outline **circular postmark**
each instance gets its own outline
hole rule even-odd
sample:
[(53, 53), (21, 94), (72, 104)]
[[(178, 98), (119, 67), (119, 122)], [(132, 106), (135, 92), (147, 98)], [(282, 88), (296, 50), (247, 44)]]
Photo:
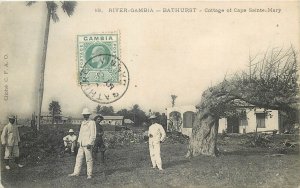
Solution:
[[(103, 104), (107, 104), (112, 103), (120, 99), (126, 92), (128, 88), (129, 84), (129, 74), (128, 70), (126, 66), (117, 56), (109, 54), (102, 54), (94, 55), (92, 54), (90, 59), (86, 61), (80, 72), (79, 79), (82, 91), (89, 99), (98, 103)], [(94, 68), (99, 67), (101, 68)]]

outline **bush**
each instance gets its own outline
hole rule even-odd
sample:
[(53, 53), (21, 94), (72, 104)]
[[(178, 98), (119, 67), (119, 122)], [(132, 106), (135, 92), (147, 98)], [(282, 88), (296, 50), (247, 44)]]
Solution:
[(108, 131), (104, 133), (104, 141), (107, 148), (113, 148), (117, 147), (124, 146), (135, 143), (139, 143), (143, 142), (143, 137), (141, 133), (136, 133), (131, 130), (126, 130), (124, 131), (118, 131), (116, 132)]
[(277, 153), (285, 154), (290, 153), (298, 153), (299, 151), (299, 147), (293, 146), (295, 147), (290, 147), (289, 144), (292, 143), (296, 142), (298, 143), (299, 138), (293, 138), (296, 140), (290, 140), (290, 138), (288, 136), (286, 139), (284, 135), (280, 135), (260, 134), (256, 134), (258, 135), (252, 134), (247, 134), (245, 139), (242, 139), (241, 144), (250, 147), (260, 147), (265, 148), (269, 150), (271, 150)]
[(249, 136), (248, 134), (248, 138), (245, 142), (245, 144), (251, 147), (257, 147), (255, 146), (264, 147), (268, 147), (272, 142), (272, 135), (259, 134), (255, 135), (256, 134), (250, 134)]
[(189, 142), (189, 138), (188, 136), (181, 133), (182, 132), (173, 131), (172, 132), (168, 132), (167, 134), (167, 138), (168, 138), (166, 141), (166, 142), (175, 143), (187, 144)]
[(57, 157), (64, 149), (63, 140), (62, 140), (65, 135), (66, 135), (65, 131), (58, 129), (50, 129), (52, 128), (43, 129), (36, 134), (31, 128), (27, 127), (25, 128), (20, 128), (20, 140), (21, 138), (20, 147), (20, 157), (24, 159), (29, 162), (31, 161), (37, 163), (41, 160), (46, 157)]

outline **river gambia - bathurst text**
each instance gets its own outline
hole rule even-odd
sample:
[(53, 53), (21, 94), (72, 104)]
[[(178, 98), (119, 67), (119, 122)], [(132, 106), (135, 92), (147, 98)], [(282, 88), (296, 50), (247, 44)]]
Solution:
[[(195, 8), (164, 8), (160, 9), (144, 8), (110, 8), (109, 7), (108, 12), (113, 13), (143, 13), (160, 12), (196, 12), (197, 9)], [(99, 12), (98, 10), (97, 12)]]

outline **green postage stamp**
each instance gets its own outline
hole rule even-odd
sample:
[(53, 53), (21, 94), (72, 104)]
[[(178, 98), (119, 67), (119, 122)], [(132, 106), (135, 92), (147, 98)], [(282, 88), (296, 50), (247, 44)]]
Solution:
[(77, 42), (78, 72), (78, 81), (84, 94), (91, 100), (97, 102), (101, 104), (108, 104), (116, 101), (120, 99), (126, 92), (128, 88), (129, 82), (129, 73), (127, 68), (125, 64), (120, 60), (119, 35), (117, 34), (89, 34), (85, 35), (77, 35)]
[(112, 57), (119, 57), (119, 41), (118, 34), (91, 34), (87, 35), (78, 35), (77, 38), (78, 60), (78, 76), (80, 84), (105, 83), (105, 82), (116, 83), (119, 81), (119, 66), (117, 61)]

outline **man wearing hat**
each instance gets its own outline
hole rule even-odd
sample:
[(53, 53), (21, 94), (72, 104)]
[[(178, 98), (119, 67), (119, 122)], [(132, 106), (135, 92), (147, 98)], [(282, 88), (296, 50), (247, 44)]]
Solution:
[(1, 137), (1, 141), (3, 146), (5, 146), (5, 154), (4, 159), (5, 167), (8, 171), (10, 168), (9, 163), (9, 159), (13, 158), (14, 156), (15, 162), (20, 168), (24, 166), (19, 163), (19, 149), (18, 145), (20, 141), (20, 138), (18, 129), (17, 125), (13, 124), (15, 123), (15, 116), (9, 116), (8, 119), (9, 119), (9, 123), (3, 128), (3, 131)]
[(160, 153), (160, 143), (164, 141), (166, 136), (166, 134), (161, 124), (156, 123), (156, 117), (157, 116), (153, 115), (149, 117), (151, 124), (148, 131), (149, 142), (149, 146), (150, 156), (152, 164), (152, 168), (154, 168), (158, 167), (159, 170), (163, 170), (162, 167), (162, 163)]
[(69, 176), (79, 176), (81, 169), (83, 159), (85, 155), (85, 157), (87, 165), (87, 179), (91, 179), (92, 177), (93, 165), (92, 150), (96, 137), (96, 125), (94, 121), (89, 119), (89, 118), (91, 114), (89, 110), (90, 109), (84, 108), (82, 114), (84, 118), (84, 119), (81, 124), (78, 140), (79, 147), (76, 159), (75, 168), (74, 166), (74, 171), (71, 175), (70, 173)]
[(71, 153), (74, 153), (75, 148), (77, 144), (76, 143), (77, 137), (74, 133), (73, 129), (70, 129), (69, 131), (69, 135), (68, 135), (63, 138), (65, 149), (65, 151), (70, 151), (71, 149)]

